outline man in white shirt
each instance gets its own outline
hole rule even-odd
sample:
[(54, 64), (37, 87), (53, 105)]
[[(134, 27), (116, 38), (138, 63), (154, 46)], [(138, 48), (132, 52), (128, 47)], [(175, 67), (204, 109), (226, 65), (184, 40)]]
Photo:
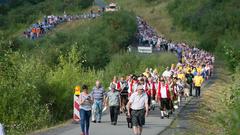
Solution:
[(156, 99), (158, 99), (159, 100), (161, 105), (159, 106), (161, 106), (160, 111), (161, 109), (161, 117), (163, 120), (164, 116), (168, 116), (166, 117), (169, 118), (169, 116), (168, 112), (170, 108), (169, 106), (169, 102), (171, 98), (169, 88), (168, 82), (167, 84), (163, 78), (162, 80), (161, 78), (160, 83), (158, 83), (157, 93), (156, 95)]
[[(138, 85), (137, 87), (137, 91), (131, 95), (129, 101), (127, 105), (128, 110), (128, 114), (130, 117), (130, 107), (132, 110), (132, 115), (131, 113), (133, 129), (134, 135), (141, 135), (142, 131), (142, 127), (145, 123), (145, 117), (147, 117), (148, 115), (148, 97), (146, 93), (144, 91), (143, 85)], [(145, 113), (145, 116), (144, 115)]]
[(165, 78), (170, 78), (172, 74), (172, 73), (169, 69), (169, 68), (168, 66), (164, 72), (163, 72), (162, 76)]

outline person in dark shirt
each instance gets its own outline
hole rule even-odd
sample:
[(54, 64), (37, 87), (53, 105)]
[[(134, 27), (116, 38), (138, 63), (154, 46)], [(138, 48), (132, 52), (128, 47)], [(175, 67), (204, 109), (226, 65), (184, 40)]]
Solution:
[(187, 80), (187, 84), (189, 85), (190, 94), (188, 95), (192, 96), (192, 92), (193, 82), (194, 75), (191, 73), (191, 69), (190, 71), (189, 69), (185, 76)]

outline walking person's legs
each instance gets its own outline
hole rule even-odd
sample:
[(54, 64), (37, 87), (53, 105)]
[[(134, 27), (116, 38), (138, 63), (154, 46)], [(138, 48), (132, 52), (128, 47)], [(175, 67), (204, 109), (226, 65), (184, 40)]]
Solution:
[(145, 123), (145, 111), (143, 108), (142, 110), (134, 111), (132, 111), (132, 115), (133, 129), (134, 135), (141, 135), (142, 131), (142, 127)]
[(96, 115), (97, 111), (97, 105), (96, 101), (95, 101), (92, 106), (92, 122), (96, 122), (96, 117), (97, 113)]
[(198, 89), (195, 85), (195, 97), (199, 96), (198, 95)]
[(111, 124), (113, 124), (114, 120), (114, 107), (112, 106), (108, 107), (110, 108), (110, 116)]
[(142, 127), (140, 125), (138, 129), (139, 131), (139, 135), (143, 134), (142, 133)]
[(200, 97), (201, 91), (200, 87), (198, 87), (198, 97)]
[(139, 135), (138, 132), (138, 127), (137, 126), (133, 126), (133, 129), (134, 135)]
[(97, 101), (97, 105), (96, 103), (97, 107), (97, 112), (96, 110), (97, 114), (97, 122), (100, 123), (101, 123), (102, 109), (103, 109), (102, 105), (102, 101)]
[(161, 104), (160, 108), (161, 116), (162, 120), (164, 117), (164, 103), (162, 98), (160, 102), (162, 102), (159, 104)]
[(86, 114), (86, 119), (85, 117), (86, 123), (86, 129), (85, 132), (86, 130), (85, 135), (89, 135), (89, 129), (90, 123), (91, 111), (87, 111)]
[(165, 104), (166, 108), (166, 114), (169, 119), (169, 112), (171, 111), (170, 104), (171, 103), (170, 99), (166, 99), (166, 104), (165, 102), (166, 106)]
[(190, 93), (190, 96), (192, 96), (192, 83), (189, 84), (190, 88), (189, 86)]
[(81, 109), (80, 110), (80, 115), (81, 119), (80, 120), (80, 124), (82, 132), (82, 135), (85, 135), (85, 127), (86, 115), (85, 110)]
[(116, 125), (117, 123), (119, 112), (120, 107), (119, 106), (115, 106), (114, 109), (114, 117), (113, 121), (114, 123), (112, 124)]

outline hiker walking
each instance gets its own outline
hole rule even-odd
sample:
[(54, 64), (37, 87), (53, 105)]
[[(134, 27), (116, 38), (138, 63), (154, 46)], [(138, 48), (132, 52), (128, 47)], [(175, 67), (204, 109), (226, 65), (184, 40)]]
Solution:
[(80, 111), (80, 118), (81, 116), (80, 125), (82, 130), (82, 134), (80, 135), (89, 135), (90, 118), (91, 116), (91, 110), (92, 102), (93, 104), (92, 98), (90, 94), (88, 94), (88, 87), (87, 85), (83, 85), (82, 88), (83, 92), (79, 95)]
[(134, 135), (141, 135), (142, 133), (142, 128), (144, 124), (145, 126), (145, 117), (149, 116), (148, 115), (148, 97), (146, 93), (145, 94), (144, 89), (142, 85), (138, 85), (137, 87), (137, 91), (133, 93), (130, 97), (129, 101), (127, 105), (128, 111), (128, 116), (130, 116), (130, 109), (132, 109), (131, 115), (132, 119), (132, 122)]
[(187, 81), (186, 81), (189, 86), (189, 96), (192, 96), (192, 92), (193, 82), (194, 75), (191, 73), (191, 69), (190, 71), (189, 69), (185, 76)]
[(116, 88), (115, 84), (111, 84), (110, 87), (110, 91), (107, 93), (106, 102), (107, 105), (105, 106), (109, 106), (110, 110), (110, 113), (111, 125), (116, 125), (117, 123), (117, 121), (120, 109), (120, 93)]
[(93, 98), (92, 114), (92, 122), (97, 123), (95, 122), (101, 123), (102, 111), (104, 103), (105, 96), (105, 92), (103, 86), (102, 88), (101, 84), (99, 80), (96, 81), (96, 85), (93, 89), (91, 93), (91, 94)]
[(161, 117), (163, 120), (164, 116), (167, 116), (169, 119), (169, 113), (168, 111), (170, 110), (169, 103), (171, 99), (170, 90), (169, 92), (169, 87), (168, 82), (167, 84), (163, 78), (160, 78), (160, 82), (158, 84), (158, 88), (156, 98), (159, 103), (160, 101), (161, 109), (160, 107), (161, 111)]
[(193, 80), (195, 88), (195, 95), (196, 97), (200, 97), (201, 90), (201, 86), (204, 80), (203, 77), (202, 78), (200, 71), (199, 73), (198, 71), (197, 76), (195, 76)]

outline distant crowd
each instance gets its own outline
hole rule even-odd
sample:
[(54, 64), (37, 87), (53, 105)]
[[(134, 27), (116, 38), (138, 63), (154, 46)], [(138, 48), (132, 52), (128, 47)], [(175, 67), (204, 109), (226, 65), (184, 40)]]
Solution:
[(138, 41), (139, 46), (143, 46), (156, 48), (159, 51), (171, 51), (175, 50), (177, 45), (171, 41), (167, 40), (164, 36), (160, 35), (158, 35), (156, 31), (140, 17), (138, 15), (137, 18), (137, 32), (136, 37)]
[(85, 19), (93, 19), (97, 17), (101, 16), (101, 12), (99, 9), (99, 12), (95, 13), (92, 10), (90, 13), (86, 13), (78, 15), (67, 15), (65, 12), (63, 16), (59, 16), (53, 15), (44, 16), (42, 20), (35, 23), (26, 30), (23, 33), (26, 38), (31, 39), (33, 40), (43, 36), (43, 35), (47, 33), (56, 27), (56, 26), (65, 22), (68, 22), (76, 20)]

